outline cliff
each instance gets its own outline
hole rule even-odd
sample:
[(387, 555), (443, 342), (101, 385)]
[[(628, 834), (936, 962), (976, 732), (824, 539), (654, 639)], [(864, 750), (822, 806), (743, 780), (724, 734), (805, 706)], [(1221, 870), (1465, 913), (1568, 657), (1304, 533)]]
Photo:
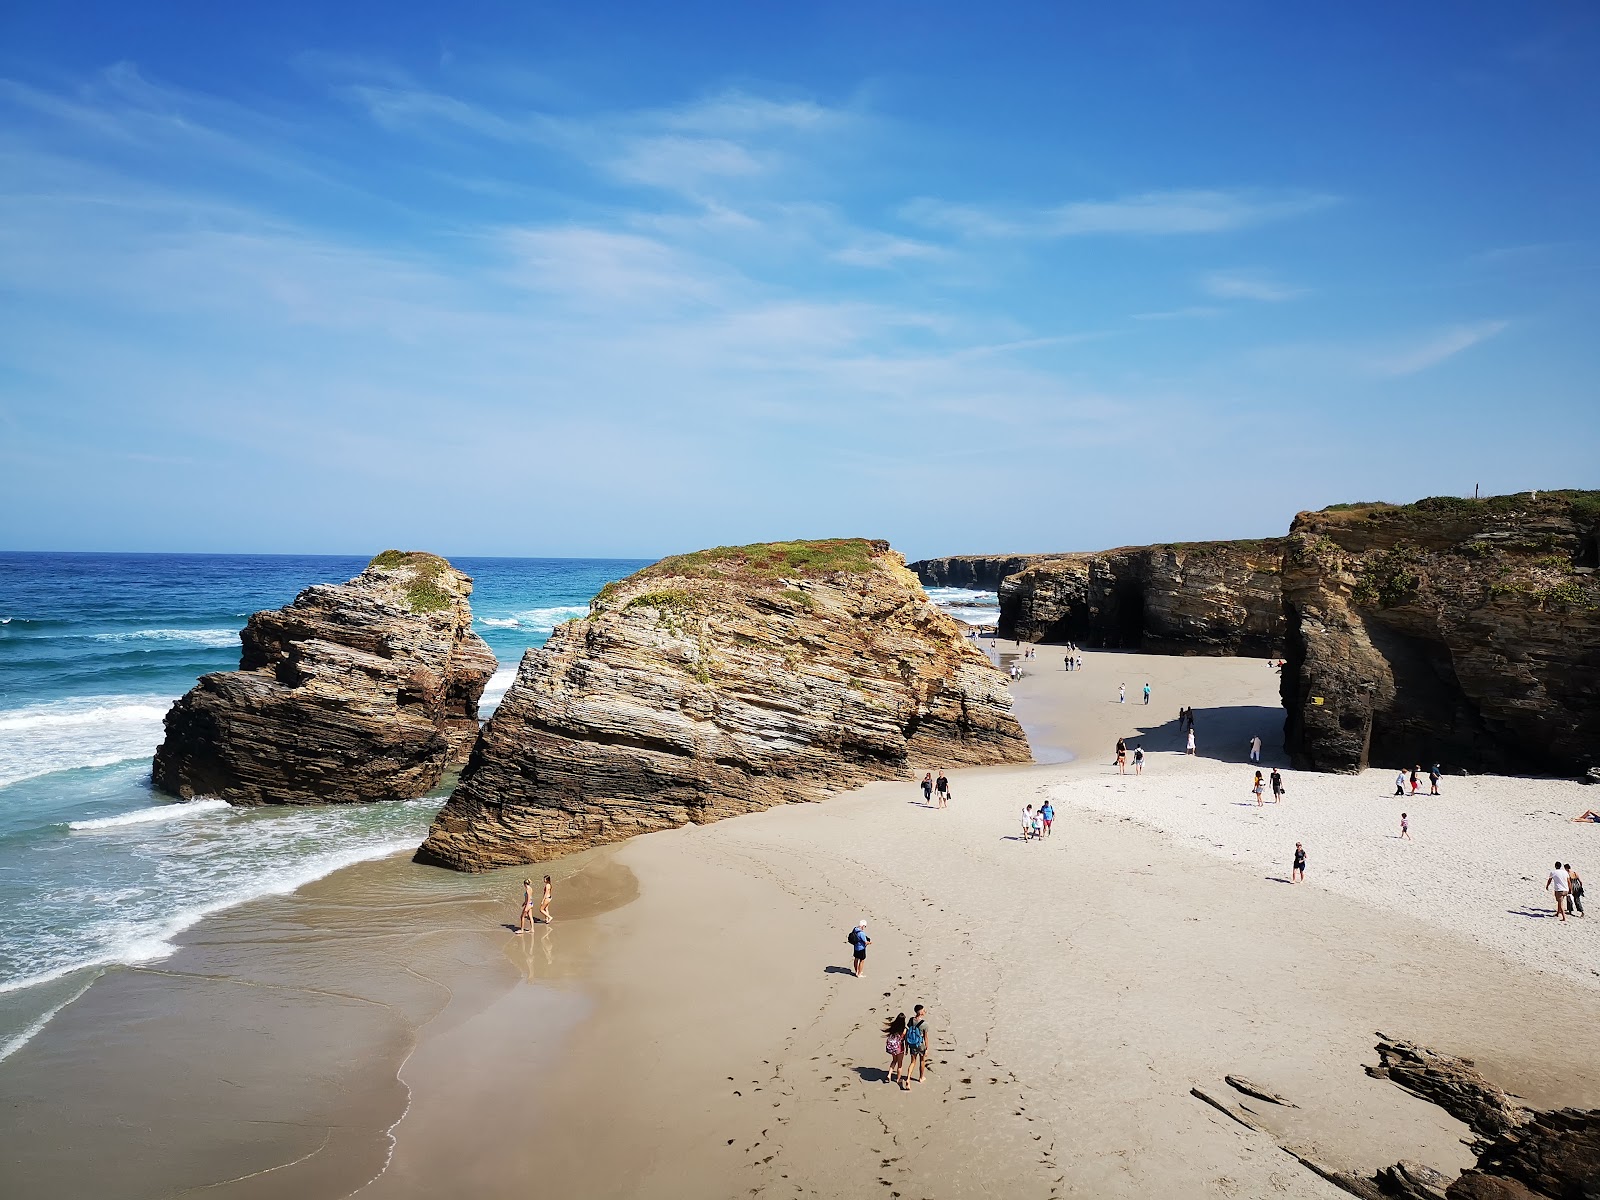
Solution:
[(1288, 628), (1288, 663), (1282, 678), (1287, 747), (1298, 767), (1337, 771), (1441, 762), (1448, 771), (1575, 772), (1595, 762), (1600, 741), (1600, 581), (1596, 577), (1600, 497), (1598, 492), (1551, 492), (1471, 500), (1442, 496), (1407, 505), (1345, 505), (1297, 516), (1285, 551), (1283, 581)]
[(1090, 647), (1121, 647), (1168, 654), (1275, 656), (1283, 652), (1284, 626), (1279, 575), (1282, 539), (1206, 542), (1123, 548), (1094, 554), (1067, 554), (1038, 560), (1000, 583), (1000, 636), (1029, 641), (1073, 642)]
[(982, 590), (995, 590), (1005, 578), (1025, 569), (1034, 563), (1062, 556), (1046, 554), (1013, 554), (1009, 555), (962, 555), (920, 560), (910, 564), (909, 568), (924, 585)]
[(835, 791), (933, 768), (1030, 760), (1026, 738), (1013, 717), (1004, 679), (966, 639), (959, 624), (936, 608), (887, 543), (850, 539), (721, 548), (667, 559), (601, 591), (587, 618), (559, 626), (543, 649), (529, 650), (417, 859), (468, 871), (529, 862), (687, 822), (704, 823), (788, 802), (820, 800)]
[(348, 584), (310, 586), (285, 608), (255, 613), (241, 634), (243, 649), (239, 670), (205, 675), (167, 713), (165, 739), (155, 755), (152, 773), (155, 786), (179, 797), (216, 796), (237, 804), (354, 802), (418, 797), (437, 785), (448, 762), (464, 760), (478, 734), (477, 702), (497, 663), (490, 649), (471, 629), (470, 578), (433, 554), (387, 550)]

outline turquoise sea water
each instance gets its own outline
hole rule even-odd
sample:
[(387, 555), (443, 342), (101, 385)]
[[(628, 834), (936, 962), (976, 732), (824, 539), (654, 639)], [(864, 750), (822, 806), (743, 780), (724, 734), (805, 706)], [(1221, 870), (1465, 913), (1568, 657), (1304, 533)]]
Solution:
[[(148, 770), (168, 706), (204, 673), (238, 667), (239, 631), (251, 611), (284, 605), (310, 583), (344, 581), (362, 570), (364, 558), (283, 556), (0, 554), (0, 1059), (109, 965), (157, 960), (172, 950), (172, 937), (210, 913), (261, 895), (287, 892), (345, 865), (417, 845), (443, 797), (376, 805), (237, 810), (212, 799), (181, 804), (151, 790)], [(501, 663), (483, 698), (485, 716), (503, 694), (525, 649), (543, 644), (554, 624), (583, 614), (600, 587), (645, 565), (624, 560), (454, 559), (474, 580), (474, 623)]]

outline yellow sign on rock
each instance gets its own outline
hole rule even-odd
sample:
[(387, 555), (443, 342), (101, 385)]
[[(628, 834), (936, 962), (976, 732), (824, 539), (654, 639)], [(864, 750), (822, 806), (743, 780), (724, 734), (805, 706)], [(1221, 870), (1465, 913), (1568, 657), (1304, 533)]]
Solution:
[(1315, 696), (1311, 698), (1314, 705), (1321, 706), (1324, 704), (1324, 698), (1320, 696)]

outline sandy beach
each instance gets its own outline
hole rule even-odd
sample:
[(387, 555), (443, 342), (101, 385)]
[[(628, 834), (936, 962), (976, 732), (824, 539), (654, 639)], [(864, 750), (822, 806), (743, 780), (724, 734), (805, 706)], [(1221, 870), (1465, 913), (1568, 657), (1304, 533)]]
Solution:
[[(99, 985), (0, 1071), (0, 1100), (15, 1114), (0, 1145), (23, 1194), (165, 1195), (501, 1196), (536, 1188), (586, 1196), (781, 1195), (927, 1196), (1343, 1195), (1294, 1160), (1280, 1142), (1331, 1168), (1369, 1172), (1407, 1158), (1450, 1171), (1470, 1162), (1459, 1121), (1362, 1072), (1379, 1030), (1477, 1060), (1487, 1076), (1538, 1106), (1600, 1105), (1598, 925), (1550, 918), (1543, 872), (1557, 855), (1585, 869), (1600, 830), (1566, 820), (1587, 805), (1577, 786), (1549, 780), (1446, 779), (1442, 798), (1391, 798), (1393, 775), (1289, 776), (1285, 803), (1258, 810), (1249, 794), (1248, 737), (1260, 734), (1278, 764), (1277, 676), (1265, 661), (1096, 654), (1076, 673), (1044, 646), (1012, 690), (1040, 757), (1072, 760), (953, 773), (950, 808), (927, 808), (912, 778), (710, 825), (646, 835), (588, 861), (557, 864), (556, 923), (523, 938), (510, 934), (522, 870), (464, 879), (393, 860), (347, 871), (293, 897), (244, 907), (202, 927), (160, 971), (125, 971)], [(926, 1079), (905, 1092), (886, 1083), (881, 1023), (925, 1003), (933, 1033)], [(1253, 1133), (1190, 1096), (1191, 1086), (1222, 1093), (1230, 1072), (1270, 1085), (1300, 1107), (1255, 1106)], [(192, 1098), (173, 1112), (208, 1116), (175, 1142), (182, 1120), (117, 1121), (114, 1110), (169, 1102), (171, 1087)], [(1049, 795), (1058, 809), (1054, 835), (1041, 845), (1019, 840), (1017, 810)], [(209, 1054), (229, 1043), (259, 1081), (230, 1100)], [(873, 939), (864, 979), (851, 975), (845, 933), (862, 917)], [(1121, 735), (1149, 751), (1143, 776), (1118, 776), (1111, 749)], [(363, 907), (384, 878), (404, 902), (376, 928)], [(1196, 708), (1199, 757), (1178, 752), (1178, 707)], [(304, 999), (311, 985), (353, 1018), (343, 1034)], [(1306, 885), (1282, 883), (1295, 839), (1311, 853)], [(294, 1002), (268, 1006), (265, 988), (218, 984), (219, 976), (292, 987)], [(204, 978), (211, 995), (173, 1007), (175, 977)], [(71, 1146), (100, 1122), (114, 1131), (88, 1163)], [(258, 1123), (290, 1114), (294, 1128), (265, 1137)], [(1401, 808), (1411, 813), (1413, 842), (1394, 838)], [(135, 992), (160, 1020), (129, 1020)]]

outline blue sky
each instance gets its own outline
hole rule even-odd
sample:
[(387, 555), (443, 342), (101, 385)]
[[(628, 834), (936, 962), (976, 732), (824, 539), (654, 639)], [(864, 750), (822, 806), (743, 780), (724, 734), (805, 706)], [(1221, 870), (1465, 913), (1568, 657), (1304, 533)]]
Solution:
[(653, 555), (709, 544), (848, 533), (887, 537), (908, 553), (1055, 549), (1282, 532), (1295, 511), (1337, 501), (1600, 484), (1600, 153), (1600, 21), (1589, 4), (1174, 5), (290, 4), (10, 5), (0, 31), (0, 548), (348, 552), (405, 544), (458, 554)]

